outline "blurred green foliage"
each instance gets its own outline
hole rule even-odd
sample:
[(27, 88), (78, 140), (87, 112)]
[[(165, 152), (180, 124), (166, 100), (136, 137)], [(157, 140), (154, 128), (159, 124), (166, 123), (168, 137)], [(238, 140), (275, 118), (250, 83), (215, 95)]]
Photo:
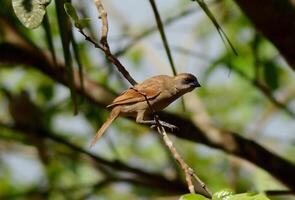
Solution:
[[(227, 51), (213, 26), (205, 15), (195, 12), (183, 18), (179, 17), (165, 29), (171, 46), (181, 46), (191, 52), (201, 52), (207, 56), (198, 57), (191, 54), (184, 54), (171, 47), (178, 71), (188, 71), (197, 74), (202, 86), (193, 96), (194, 106), (198, 100), (210, 118), (212, 124), (224, 128), (253, 139), (294, 162), (294, 136), (290, 135), (294, 120), (286, 112), (276, 108), (266, 95), (253, 82), (258, 82), (277, 99), (284, 102), (288, 109), (292, 109), (295, 95), (294, 89), (295, 81), (294, 74), (272, 44), (258, 32), (240, 11), (233, 1), (220, 1), (208, 5), (240, 55), (235, 57), (231, 51)], [(154, 188), (125, 180), (133, 175), (115, 171), (109, 168), (102, 168), (87, 156), (52, 140), (46, 139), (46, 148), (51, 161), (46, 164), (39, 159), (36, 145), (23, 133), (0, 126), (0, 199), (114, 199), (118, 200), (147, 199), (178, 199), (180, 194), (169, 193), (160, 187)], [(71, 95), (68, 89), (37, 70), (30, 68), (25, 68), (21, 65), (13, 66), (0, 63), (0, 86), (9, 90), (14, 96), (25, 90), (29, 92), (30, 98), (43, 112), (46, 129), (85, 149), (110, 160), (117, 160), (146, 171), (162, 175), (172, 180), (178, 177), (179, 170), (175, 169), (175, 161), (171, 159), (159, 137), (148, 129), (123, 118), (116, 120), (105, 136), (94, 148), (89, 150), (88, 145), (93, 135), (107, 117), (108, 111), (101, 107), (95, 106), (89, 100), (79, 101), (82, 97), (77, 94), (77, 104), (79, 104), (79, 114), (73, 117)], [(46, 34), (46, 30), (42, 26), (33, 31), (24, 28), (14, 15), (10, 0), (2, 0), (0, 12), (0, 24), (10, 24), (34, 45), (56, 55), (57, 63), (64, 62), (68, 67), (68, 80), (73, 83), (71, 70), (78, 69), (78, 65), (83, 65), (83, 73), (99, 84), (117, 93), (130, 86), (98, 50), (93, 48), (78, 31), (69, 25), (65, 13), (61, 14), (65, 5), (58, 1), (52, 2), (47, 8), (51, 34)], [(233, 195), (226, 199), (267, 199), (263, 194), (249, 195), (245, 191), (261, 191), (271, 189), (283, 189), (285, 188), (267, 173), (246, 162), (233, 158), (225, 153), (194, 143), (173, 138), (176, 147), (187, 162), (213, 192), (228, 188), (240, 194)], [(154, 26), (148, 18), (141, 19), (142, 13), (147, 12), (143, 3), (129, 3), (130, 9), (115, 1), (102, 1), (107, 5), (110, 30), (110, 47), (115, 52), (123, 47), (146, 28)], [(130, 73), (138, 80), (143, 80), (147, 77), (156, 74), (168, 74), (169, 70), (164, 50), (160, 48), (158, 34), (150, 34), (141, 40), (120, 58)], [(83, 29), (95, 39), (97, 34), (99, 21), (92, 1), (73, 1), (76, 12), (67, 4), (67, 11), (78, 29)], [(189, 1), (174, 1), (167, 9), (165, 3), (158, 2), (163, 20), (174, 15), (180, 9), (197, 8), (197, 4)], [(8, 110), (9, 100), (0, 90), (0, 122), (14, 124)], [(178, 101), (168, 109), (182, 116), (193, 117), (197, 114), (188, 107), (186, 113), (182, 113), (180, 103)], [(104, 180), (113, 176), (121, 176), (125, 178), (105, 185)], [(0, 44), (8, 41), (3, 25), (0, 29)], [(192, 194), (181, 196), (181, 200), (205, 199)], [(120, 28), (124, 16), (130, 27)], [(45, 37), (51, 37), (52, 49), (47, 41)], [(292, 197), (278, 197), (275, 199), (292, 199)], [(57, 2), (61, 4), (58, 9), (54, 9)], [(72, 96), (76, 94), (72, 87)], [(184, 180), (182, 171), (180, 177)]]

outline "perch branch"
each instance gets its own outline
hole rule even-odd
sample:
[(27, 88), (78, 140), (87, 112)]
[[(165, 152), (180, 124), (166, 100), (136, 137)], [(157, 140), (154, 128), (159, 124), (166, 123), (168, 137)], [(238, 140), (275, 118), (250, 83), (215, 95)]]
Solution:
[[(197, 190), (197, 193), (205, 195), (207, 197), (211, 198), (212, 196), (207, 187), (196, 174), (193, 170), (183, 159), (177, 151), (177, 150), (174, 146), (172, 141), (171, 140), (168, 136), (163, 126), (161, 125), (159, 117), (150, 103), (146, 95), (143, 93), (139, 91), (134, 88), (131, 88), (136, 91), (144, 97), (146, 101), (154, 116), (154, 118), (157, 124), (157, 128), (158, 132), (162, 137), (165, 144), (167, 146), (174, 158), (180, 166), (184, 172), (185, 174), (187, 184), (189, 192), (194, 194)], [(193, 177), (196, 182), (196, 189), (193, 183)]]

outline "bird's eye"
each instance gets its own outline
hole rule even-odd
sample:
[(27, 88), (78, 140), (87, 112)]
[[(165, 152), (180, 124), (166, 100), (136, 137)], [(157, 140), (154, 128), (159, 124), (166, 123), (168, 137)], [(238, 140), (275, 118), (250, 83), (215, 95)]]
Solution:
[(184, 85), (185, 84), (188, 84), (194, 82), (196, 80), (190, 77), (183, 80)]

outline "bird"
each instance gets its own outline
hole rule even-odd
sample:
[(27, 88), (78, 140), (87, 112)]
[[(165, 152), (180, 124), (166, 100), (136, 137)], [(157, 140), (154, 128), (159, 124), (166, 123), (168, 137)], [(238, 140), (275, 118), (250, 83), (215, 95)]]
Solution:
[(137, 123), (143, 124), (147, 124), (153, 126), (157, 126), (158, 122), (162, 126), (172, 129), (177, 129), (177, 127), (166, 122), (160, 120), (156, 120), (151, 117), (154, 113), (162, 110), (174, 101), (186, 93), (190, 92), (196, 88), (201, 86), (198, 81), (196, 77), (192, 74), (188, 73), (181, 73), (173, 77), (166, 75), (160, 75), (154, 76), (124, 91), (116, 98), (113, 101), (113, 102), (106, 107), (112, 109), (108, 117), (101, 127), (97, 132), (90, 145), (90, 147), (94, 146), (97, 141), (111, 124), (119, 115), (124, 116), (128, 116), (135, 117)]

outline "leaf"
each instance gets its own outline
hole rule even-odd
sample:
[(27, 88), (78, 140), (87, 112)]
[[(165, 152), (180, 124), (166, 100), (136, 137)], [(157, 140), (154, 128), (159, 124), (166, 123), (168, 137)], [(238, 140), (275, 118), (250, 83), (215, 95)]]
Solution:
[(71, 3), (65, 3), (64, 6), (65, 11), (70, 18), (75, 22), (77, 22), (79, 20), (76, 10), (72, 5)]
[(74, 106), (74, 114), (77, 114), (78, 110), (77, 105), (77, 95), (74, 86), (73, 64), (70, 48), (72, 29), (72, 27), (66, 14), (64, 8), (64, 4), (67, 1), (63, 0), (55, 0), (58, 23), (59, 28), (62, 42), (63, 51), (66, 69), (67, 75), (67, 83), (70, 89), (72, 101)]
[(179, 199), (180, 200), (207, 200), (209, 199), (199, 194), (184, 194), (186, 195), (182, 195)]
[(91, 19), (89, 18), (84, 18), (82, 19), (78, 19), (77, 22), (76, 20), (74, 24), (76, 28), (81, 29), (82, 29), (89, 26)]
[(79, 78), (80, 82), (81, 92), (84, 93), (84, 84), (83, 67), (82, 63), (79, 53), (79, 48), (77, 43), (74, 37), (73, 32), (71, 34), (72, 47), (73, 47), (74, 56), (78, 65), (79, 74)]
[(265, 195), (260, 193), (261, 194), (253, 193), (249, 193), (233, 194), (234, 193), (230, 190), (223, 190), (218, 192), (217, 192), (213, 195), (212, 200), (269, 200)]
[(269, 62), (264, 63), (263, 69), (264, 71), (264, 79), (266, 83), (272, 90), (276, 90), (279, 86), (279, 78), (278, 74), (279, 72), (278, 68), (274, 63), (269, 61)]
[(54, 90), (52, 86), (47, 84), (45, 85), (40, 85), (40, 87), (38, 87), (38, 92), (44, 97), (46, 101), (48, 101), (52, 99), (54, 95)]
[(227, 200), (268, 200), (270, 199), (263, 194), (247, 193), (241, 193), (243, 194), (238, 194), (230, 196)]
[(45, 33), (47, 45), (51, 53), (53, 61), (55, 66), (57, 66), (56, 54), (55, 51), (53, 41), (53, 37), (51, 33), (51, 27), (48, 16), (46, 13), (43, 21), (43, 26)]
[(52, 0), (12, 0), (12, 5), (15, 13), (17, 17), (24, 26), (30, 29), (33, 29), (38, 27), (41, 23), (46, 12), (46, 8)]
[(222, 190), (213, 194), (212, 199), (213, 200), (222, 200), (227, 198), (232, 195), (233, 195), (233, 191), (229, 189), (225, 189), (223, 190)]

